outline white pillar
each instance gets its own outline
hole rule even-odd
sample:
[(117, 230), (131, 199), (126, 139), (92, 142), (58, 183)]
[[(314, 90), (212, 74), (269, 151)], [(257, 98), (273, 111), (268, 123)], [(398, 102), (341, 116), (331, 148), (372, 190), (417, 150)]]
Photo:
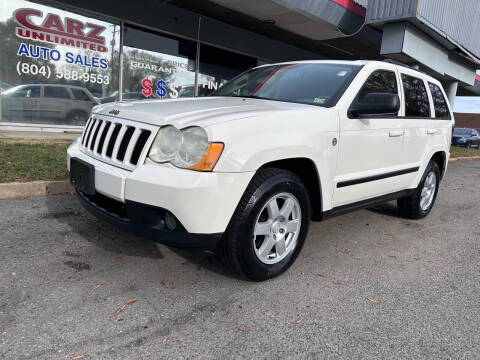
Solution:
[(458, 87), (458, 83), (457, 81), (454, 81), (446, 83), (446, 88), (445, 88), (447, 96), (452, 107), (453, 107), (456, 99), (456, 96)]

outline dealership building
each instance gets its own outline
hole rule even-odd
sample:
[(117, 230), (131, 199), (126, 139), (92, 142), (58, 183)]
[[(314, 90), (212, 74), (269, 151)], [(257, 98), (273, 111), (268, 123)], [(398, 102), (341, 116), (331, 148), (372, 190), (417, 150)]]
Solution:
[(313, 59), (337, 59), (348, 60), (363, 59), (396, 61), (412, 66), (441, 80), (451, 101), (458, 95), (480, 96), (480, 37), (480, 1), (476, 0), (168, 0), (138, 0), (134, 2), (107, 0), (68, 0), (48, 1), (0, 0), (0, 60), (1, 106), (0, 129), (34, 129), (78, 131), (86, 121), (92, 105), (111, 101), (156, 98), (163, 99), (207, 95), (236, 75), (249, 68), (265, 63)]

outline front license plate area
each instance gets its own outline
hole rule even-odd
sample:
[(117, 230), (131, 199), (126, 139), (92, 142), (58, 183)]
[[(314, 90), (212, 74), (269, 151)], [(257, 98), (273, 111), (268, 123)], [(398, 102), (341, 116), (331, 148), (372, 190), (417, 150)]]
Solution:
[(73, 186), (82, 192), (88, 195), (95, 195), (95, 169), (93, 165), (86, 162), (77, 158), (72, 158), (70, 161), (70, 180)]

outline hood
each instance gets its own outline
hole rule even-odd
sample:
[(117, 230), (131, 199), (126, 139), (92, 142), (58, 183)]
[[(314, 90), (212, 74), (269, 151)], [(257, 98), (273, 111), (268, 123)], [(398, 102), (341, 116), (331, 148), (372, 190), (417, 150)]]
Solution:
[(317, 106), (267, 100), (237, 97), (205, 97), (203, 98), (187, 98), (163, 100), (148, 100), (128, 102), (118, 102), (99, 105), (94, 107), (92, 113), (137, 121), (159, 126), (169, 124), (182, 128), (194, 125), (206, 127), (217, 123), (264, 115), (277, 111), (300, 110), (310, 109), (315, 111), (324, 109)]

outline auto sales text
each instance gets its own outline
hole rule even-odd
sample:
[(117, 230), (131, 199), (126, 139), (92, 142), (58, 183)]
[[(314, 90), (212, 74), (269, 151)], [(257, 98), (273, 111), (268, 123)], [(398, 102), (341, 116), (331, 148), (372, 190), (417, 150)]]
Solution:
[(108, 67), (108, 60), (104, 58), (95, 57), (95, 56), (90, 57), (86, 55), (76, 54), (71, 53), (73, 52), (66, 52), (63, 60), (62, 57), (62, 53), (56, 49), (52, 49), (48, 47), (43, 47), (29, 44), (21, 43), (17, 52), (17, 56), (25, 56), (29, 58), (46, 60), (59, 61), (64, 60), (67, 64), (80, 65), (86, 67), (94, 68), (107, 69)]

